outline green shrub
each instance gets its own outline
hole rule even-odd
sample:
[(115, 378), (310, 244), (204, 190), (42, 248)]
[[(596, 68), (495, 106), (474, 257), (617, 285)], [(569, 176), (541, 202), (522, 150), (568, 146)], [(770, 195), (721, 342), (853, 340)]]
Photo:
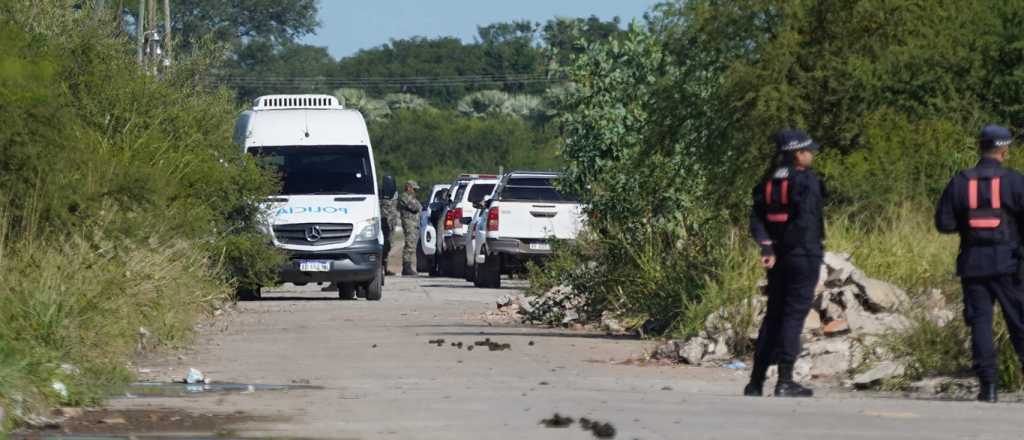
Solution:
[[(52, 403), (78, 404), (95, 402), (132, 377), (127, 366), (135, 351), (187, 343), (196, 318), (227, 298), (235, 285), (270, 282), (279, 256), (256, 231), (257, 202), (274, 190), (275, 182), (231, 143), (232, 122), (237, 113), (231, 94), (197, 85), (195, 76), (214, 54), (196, 54), (158, 78), (143, 74), (133, 60), (130, 41), (111, 36), (112, 22), (75, 11), (71, 2), (0, 2), (0, 155), (0, 326), (0, 401), (9, 416)], [(52, 380), (64, 381), (71, 395), (64, 399), (51, 389)], [(139, 327), (152, 336), (139, 348)], [(62, 371), (61, 364), (73, 365), (76, 372)]]

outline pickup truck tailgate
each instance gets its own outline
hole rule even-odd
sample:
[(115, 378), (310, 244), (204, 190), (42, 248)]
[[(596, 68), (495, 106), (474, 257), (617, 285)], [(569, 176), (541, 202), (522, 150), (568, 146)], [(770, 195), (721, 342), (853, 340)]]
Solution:
[(523, 202), (502, 202), (499, 206), (499, 235), (503, 237), (511, 237), (525, 239), (575, 239), (582, 226), (581, 207), (575, 203)]

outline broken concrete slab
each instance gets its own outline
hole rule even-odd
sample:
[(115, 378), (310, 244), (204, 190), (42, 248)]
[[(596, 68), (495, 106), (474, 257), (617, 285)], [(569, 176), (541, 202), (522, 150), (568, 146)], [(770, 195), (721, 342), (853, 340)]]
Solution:
[(860, 271), (851, 263), (851, 258), (849, 254), (842, 254), (830, 252), (826, 252), (824, 259), (824, 264), (828, 269), (825, 281), (826, 286), (834, 287), (843, 286), (853, 274)]
[(677, 352), (679, 359), (683, 362), (692, 365), (700, 365), (711, 341), (697, 337), (696, 338), (692, 338), (680, 347)]
[(901, 289), (892, 284), (879, 280), (867, 277), (861, 273), (855, 273), (851, 278), (852, 282), (860, 289), (858, 297), (865, 308), (875, 313), (884, 312), (892, 312), (900, 310), (903, 306), (909, 303), (909, 298), (905, 292)]
[(870, 369), (854, 376), (849, 384), (856, 388), (866, 388), (877, 385), (883, 381), (904, 374), (906, 369), (904, 364), (894, 361), (885, 361), (871, 367)]

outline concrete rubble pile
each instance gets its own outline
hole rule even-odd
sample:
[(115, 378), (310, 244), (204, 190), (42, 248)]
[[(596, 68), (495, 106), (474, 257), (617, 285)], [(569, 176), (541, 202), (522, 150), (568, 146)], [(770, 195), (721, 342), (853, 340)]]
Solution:
[[(822, 379), (842, 381), (844, 385), (862, 388), (873, 386), (884, 380), (904, 374), (905, 366), (887, 355), (877, 342), (885, 333), (904, 330), (911, 325), (910, 320), (902, 313), (912, 308), (925, 308), (928, 318), (939, 325), (945, 325), (956, 316), (947, 307), (942, 293), (936, 290), (924, 295), (924, 304), (911, 305), (909, 296), (896, 286), (867, 276), (852, 264), (849, 255), (826, 253), (812, 308), (806, 320), (802, 337), (804, 350), (794, 369), (797, 380)], [(732, 348), (752, 345), (757, 337), (758, 326), (765, 314), (766, 296), (760, 295), (739, 305), (719, 310), (707, 318), (702, 333), (686, 341), (668, 341), (656, 349), (651, 357), (694, 365), (722, 365), (734, 359)], [(744, 330), (737, 331), (732, 327), (739, 321)], [(766, 283), (762, 281), (759, 287), (763, 290)]]
[(518, 301), (519, 308), (523, 316), (523, 322), (546, 325), (567, 326), (584, 323), (588, 321), (586, 314), (587, 298), (583, 295), (578, 293), (569, 286), (556, 286), (540, 296)]

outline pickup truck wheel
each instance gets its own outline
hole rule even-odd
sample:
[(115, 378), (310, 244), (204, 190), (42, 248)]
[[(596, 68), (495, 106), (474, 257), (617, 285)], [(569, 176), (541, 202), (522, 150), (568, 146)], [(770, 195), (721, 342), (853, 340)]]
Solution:
[(474, 282), (476, 278), (476, 274), (475, 265), (473, 266), (466, 265), (464, 270), (465, 280), (470, 282)]
[(421, 241), (418, 241), (416, 251), (416, 268), (417, 272), (426, 272), (431, 271), (431, 267), (430, 262), (427, 255), (424, 253)]
[(369, 301), (377, 301), (381, 300), (382, 296), (382, 277), (379, 273), (374, 279), (365, 285), (361, 289), (365, 294), (365, 299)]
[(501, 287), (501, 254), (492, 254), (486, 256), (485, 262), (482, 264), (479, 263), (474, 266), (477, 268), (476, 276), (477, 282), (473, 283), (478, 287), (487, 288), (492, 288), (496, 289)]
[(465, 278), (466, 260), (464, 250), (461, 252), (457, 252), (449, 257), (450, 265), (450, 270), (448, 274), (450, 277), (457, 278)]
[(430, 257), (429, 274), (430, 277), (437, 277), (441, 276), (441, 269), (440, 264), (441, 256), (438, 254), (433, 255), (435, 256)]
[(236, 289), (236, 298), (240, 301), (255, 301), (261, 299), (261, 288), (257, 286), (258, 287), (252, 288), (241, 288)]
[(356, 286), (350, 283), (338, 283), (337, 286), (338, 286), (339, 298), (341, 300), (352, 300), (356, 299)]

